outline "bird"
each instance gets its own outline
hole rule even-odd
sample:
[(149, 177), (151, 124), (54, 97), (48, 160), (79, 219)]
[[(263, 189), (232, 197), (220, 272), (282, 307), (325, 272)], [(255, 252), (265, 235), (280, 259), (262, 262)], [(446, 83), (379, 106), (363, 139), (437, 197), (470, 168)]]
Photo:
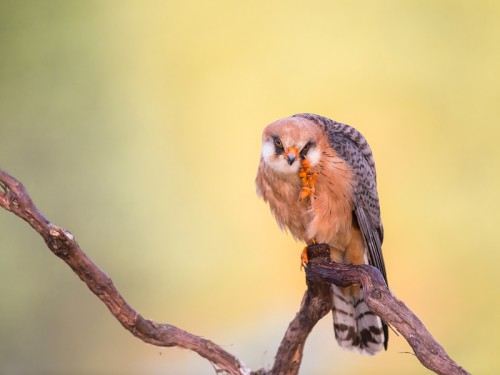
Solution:
[[(370, 146), (363, 135), (353, 127), (316, 114), (302, 113), (277, 120), (265, 127), (262, 136), (261, 156), (255, 181), (258, 195), (268, 204), (280, 228), (289, 231), (294, 238), (309, 245), (323, 243), (329, 244), (332, 261), (345, 264), (369, 264), (377, 268), (388, 282), (382, 252), (383, 232), (377, 188), (375, 163)], [(331, 286), (333, 305), (332, 311), (335, 337), (340, 347), (349, 350), (356, 350), (363, 354), (373, 355), (388, 347), (388, 327), (378, 316), (371, 312), (363, 298), (363, 291), (359, 285), (355, 284), (348, 287)]]

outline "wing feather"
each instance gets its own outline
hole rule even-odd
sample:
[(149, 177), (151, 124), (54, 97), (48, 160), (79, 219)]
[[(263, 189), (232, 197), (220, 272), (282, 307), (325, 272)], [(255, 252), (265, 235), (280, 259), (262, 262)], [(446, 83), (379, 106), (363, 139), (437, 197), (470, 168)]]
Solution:
[(299, 114), (294, 116), (306, 118), (319, 124), (324, 130), (328, 137), (329, 143), (339, 156), (346, 161), (356, 175), (356, 184), (353, 191), (355, 208), (354, 213), (366, 244), (368, 252), (368, 262), (380, 271), (387, 283), (387, 277), (382, 253), (383, 229), (380, 213), (380, 209), (376, 183), (376, 168), (371, 149), (362, 134), (352, 127), (315, 114)]

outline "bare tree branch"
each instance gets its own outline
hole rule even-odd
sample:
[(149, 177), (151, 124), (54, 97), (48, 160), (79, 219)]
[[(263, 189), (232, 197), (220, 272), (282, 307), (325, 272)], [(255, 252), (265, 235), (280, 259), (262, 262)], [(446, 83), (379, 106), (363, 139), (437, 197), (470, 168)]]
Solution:
[(469, 373), (451, 359), (445, 351), (435, 340), (415, 314), (392, 294), (378, 269), (369, 265), (347, 265), (330, 262), (330, 253), (328, 245), (322, 244), (309, 247), (308, 253), (312, 256), (313, 260), (306, 270), (307, 280), (328, 282), (340, 286), (348, 286), (354, 284), (362, 284), (364, 299), (371, 311), (403, 335), (413, 349), (417, 357), (424, 366), (438, 374), (467, 374)]
[(301, 364), (304, 345), (309, 334), (317, 322), (332, 309), (330, 283), (340, 286), (347, 286), (356, 283), (362, 285), (365, 301), (370, 309), (403, 335), (412, 347), (422, 364), (438, 374), (469, 374), (454, 362), (433, 338), (419, 319), (400, 301), (395, 298), (387, 287), (379, 271), (375, 268), (367, 265), (359, 266), (338, 264), (330, 261), (328, 244), (309, 246), (308, 252), (310, 261), (306, 271), (306, 279), (308, 286), (299, 311), (289, 326), (278, 350), (273, 368), (269, 370), (261, 369), (253, 372), (234, 356), (211, 341), (199, 337), (169, 324), (161, 324), (144, 318), (129, 305), (114, 286), (112, 280), (90, 259), (85, 255), (70, 232), (49, 222), (34, 205), (22, 184), (0, 168), (0, 206), (28, 222), (42, 237), (51, 251), (69, 265), (94, 294), (100, 298), (123, 327), (142, 340), (153, 345), (168, 347), (176, 346), (192, 350), (211, 362), (219, 373), (232, 374), (274, 375), (297, 374)]
[(308, 286), (302, 301), (299, 311), (291, 322), (279, 347), (271, 374), (275, 375), (298, 374), (306, 339), (313, 328), (319, 320), (332, 310), (333, 304), (330, 284), (320, 281), (315, 281), (311, 279), (306, 279)]
[(234, 356), (211, 341), (197, 336), (169, 324), (160, 324), (144, 318), (129, 305), (114, 286), (112, 280), (90, 259), (83, 252), (70, 232), (49, 222), (39, 211), (31, 200), (24, 187), (21, 183), (0, 168), (0, 206), (26, 221), (42, 236), (50, 250), (72, 268), (73, 270), (89, 288), (107, 307), (124, 328), (145, 342), (158, 346), (169, 347), (176, 346), (192, 350), (208, 360), (217, 368), (228, 374), (249, 374), (250, 370)]

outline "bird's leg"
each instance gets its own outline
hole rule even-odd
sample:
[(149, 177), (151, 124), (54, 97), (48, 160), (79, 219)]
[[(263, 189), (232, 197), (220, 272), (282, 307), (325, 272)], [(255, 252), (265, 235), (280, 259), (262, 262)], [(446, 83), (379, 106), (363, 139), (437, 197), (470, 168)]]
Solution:
[(301, 269), (307, 267), (308, 261), (308, 257), (307, 253), (308, 247), (310, 245), (315, 245), (316, 243), (317, 242), (313, 239), (310, 241), (309, 241), (309, 245), (307, 246), (302, 250), (301, 255)]
[(301, 260), (300, 269), (307, 267), (308, 260), (307, 249), (307, 245), (302, 251), (300, 256)]
[(309, 197), (311, 203), (313, 203), (315, 198), (315, 182), (318, 177), (318, 173), (312, 173), (310, 167), (310, 162), (306, 159), (301, 160), (301, 167), (299, 170), (299, 176), (301, 180), (302, 186), (301, 190), (299, 194), (299, 200), (301, 201)]

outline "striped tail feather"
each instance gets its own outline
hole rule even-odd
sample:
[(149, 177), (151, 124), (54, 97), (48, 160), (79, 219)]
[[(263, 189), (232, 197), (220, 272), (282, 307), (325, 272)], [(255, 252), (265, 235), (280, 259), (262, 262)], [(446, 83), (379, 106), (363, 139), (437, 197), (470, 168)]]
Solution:
[(358, 295), (354, 296), (343, 292), (342, 288), (332, 285), (333, 300), (334, 306), (332, 310), (334, 326), (335, 336), (338, 343), (342, 348), (350, 350), (357, 350), (364, 354), (374, 355), (386, 347), (387, 328), (380, 318), (371, 312), (363, 299), (363, 292), (360, 288)]

